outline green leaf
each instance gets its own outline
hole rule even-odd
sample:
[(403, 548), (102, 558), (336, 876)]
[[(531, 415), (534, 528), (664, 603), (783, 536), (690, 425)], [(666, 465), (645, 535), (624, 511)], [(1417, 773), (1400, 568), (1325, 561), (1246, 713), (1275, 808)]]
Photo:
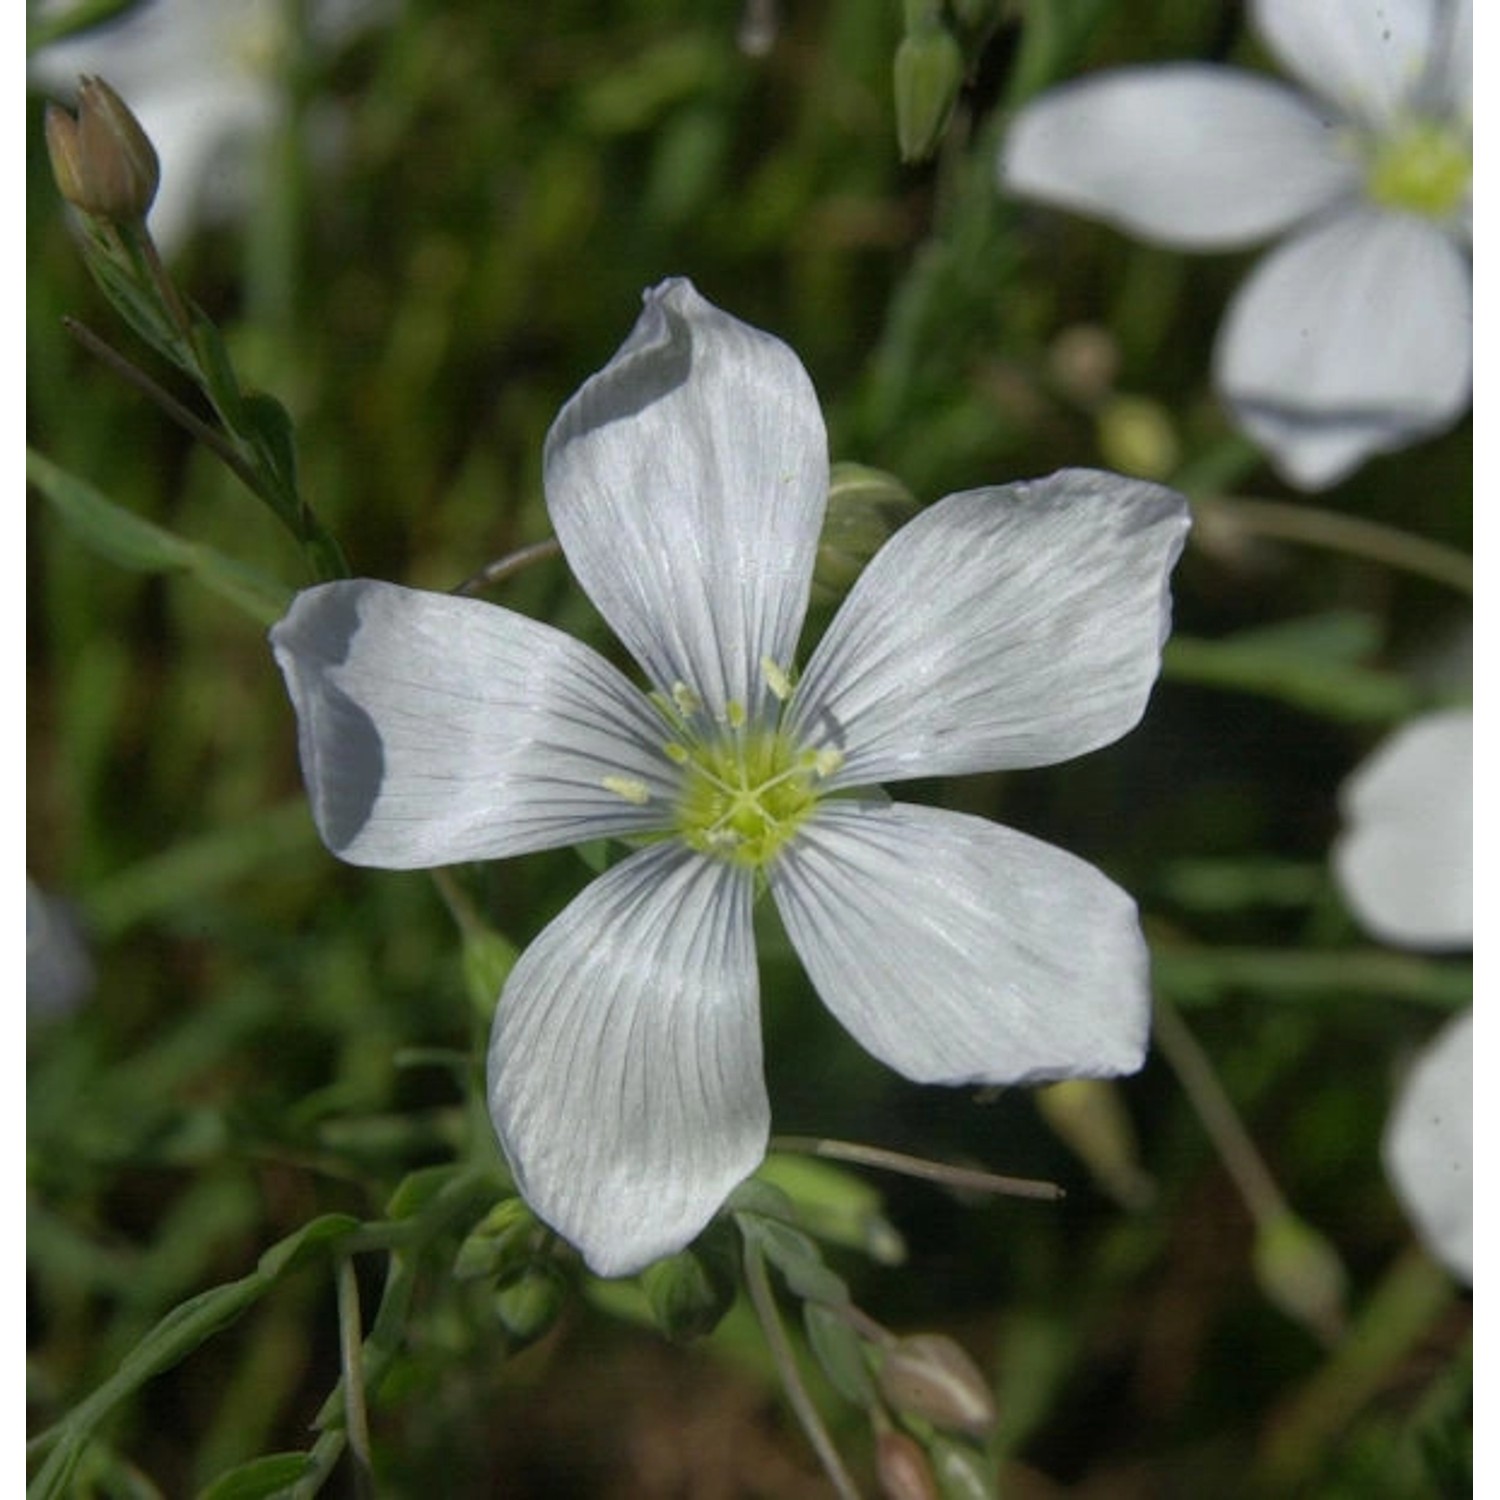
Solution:
[(187, 574), (235, 605), (263, 625), (271, 625), (284, 614), (292, 598), (291, 588), (206, 546), (189, 541), (113, 503), (92, 485), (28, 448), (26, 477), (51, 504), (58, 517), (84, 544), (116, 564), (136, 571)]
[(737, 1212), (735, 1217), (743, 1232), (776, 1267), (792, 1292), (803, 1299), (834, 1306), (848, 1305), (851, 1297), (843, 1280), (825, 1265), (815, 1242), (802, 1232), (776, 1220), (745, 1212)]
[(57, 1445), (28, 1491), (28, 1497), (65, 1496), (69, 1475), (96, 1427), (111, 1411), (153, 1377), (178, 1364), (205, 1341), (231, 1323), (269, 1291), (276, 1281), (319, 1251), (359, 1228), (359, 1220), (347, 1215), (327, 1215), (313, 1220), (266, 1251), (251, 1274), (200, 1293), (169, 1311), (123, 1359), (114, 1374), (29, 1447), (33, 1453)]
[(833, 1387), (852, 1403), (868, 1408), (876, 1402), (875, 1386), (864, 1353), (863, 1343), (845, 1318), (825, 1305), (808, 1301), (802, 1310), (810, 1348)]
[(261, 1456), (222, 1475), (199, 1493), (198, 1500), (267, 1500), (282, 1493), (309, 1472), (312, 1462), (310, 1455), (302, 1452), (286, 1452)]

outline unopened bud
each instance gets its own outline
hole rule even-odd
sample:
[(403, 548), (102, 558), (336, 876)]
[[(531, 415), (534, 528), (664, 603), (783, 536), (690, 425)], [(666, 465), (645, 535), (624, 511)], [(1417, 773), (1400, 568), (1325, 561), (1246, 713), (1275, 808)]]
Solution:
[(897, 137), (902, 161), (919, 162), (929, 157), (941, 139), (958, 98), (964, 75), (963, 54), (956, 40), (938, 21), (924, 21), (906, 35), (897, 48), (893, 66)]
[(964, 1350), (950, 1338), (936, 1334), (919, 1334), (900, 1339), (883, 1353), (876, 1377), (886, 1401), (899, 1411), (925, 1419), (941, 1429), (982, 1437), (989, 1433), (996, 1419), (994, 1400), (987, 1381)]
[(995, 1464), (987, 1454), (960, 1440), (946, 1438), (938, 1435), (929, 1443), (928, 1454), (938, 1479), (943, 1500), (992, 1500), (996, 1492)]
[(825, 602), (835, 602), (847, 592), (871, 558), (920, 508), (912, 493), (895, 476), (861, 464), (840, 461), (832, 466), (827, 506), (816, 556), (813, 587), (815, 597)]
[(1254, 1248), (1254, 1267), (1260, 1287), (1270, 1301), (1290, 1317), (1304, 1325), (1328, 1345), (1336, 1342), (1343, 1332), (1347, 1279), (1341, 1260), (1329, 1240), (1288, 1211), (1265, 1223), (1258, 1231)]
[(487, 1276), (502, 1280), (510, 1279), (523, 1269), (536, 1254), (541, 1231), (539, 1221), (521, 1198), (514, 1197), (497, 1204), (462, 1242), (455, 1260), (454, 1273), (458, 1279), (474, 1279)]
[(549, 1261), (535, 1261), (494, 1294), (494, 1306), (501, 1324), (518, 1346), (532, 1343), (550, 1330), (566, 1303), (568, 1288), (566, 1275), (558, 1265)]
[(641, 1274), (640, 1280), (657, 1324), (670, 1339), (687, 1342), (711, 1333), (734, 1303), (737, 1289), (736, 1263), (732, 1233), (727, 1222), (712, 1225), (691, 1248), (656, 1263)]
[(1052, 380), (1063, 394), (1084, 407), (1092, 407), (1109, 395), (1117, 377), (1120, 364), (1119, 346), (1112, 333), (1100, 324), (1078, 323), (1064, 328), (1052, 342), (1047, 352), (1047, 368)]
[(1037, 1105), (1049, 1126), (1082, 1159), (1102, 1189), (1127, 1209), (1138, 1210), (1147, 1206), (1154, 1196), (1155, 1183), (1139, 1164), (1135, 1134), (1116, 1084), (1104, 1079), (1070, 1079), (1036, 1090)]
[(77, 116), (57, 105), (49, 105), (45, 117), (45, 136), (54, 176), (63, 198), (86, 214), (115, 223), (142, 222), (154, 199), (161, 175), (157, 153), (135, 116), (109, 85), (99, 78), (84, 78), (79, 83)]
[(1097, 416), (1097, 439), (1106, 465), (1125, 474), (1148, 479), (1164, 479), (1176, 468), (1180, 454), (1180, 446), (1173, 422), (1164, 407), (1148, 398), (1117, 394), (1104, 403)]
[(882, 1494), (889, 1500), (941, 1500), (935, 1476), (922, 1448), (911, 1436), (888, 1427), (877, 1435), (875, 1447), (876, 1467)]

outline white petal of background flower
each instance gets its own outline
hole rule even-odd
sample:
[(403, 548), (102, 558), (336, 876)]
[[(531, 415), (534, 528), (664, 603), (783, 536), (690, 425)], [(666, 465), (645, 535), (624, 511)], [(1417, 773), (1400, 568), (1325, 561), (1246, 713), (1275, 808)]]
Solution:
[(917, 1081), (1015, 1083), (1132, 1072), (1142, 1064), (1149, 1023), (1148, 957), (1132, 899), (1086, 862), (1030, 837), (973, 816), (899, 803), (882, 806), (833, 801), (825, 805), (770, 873), (771, 888), (789, 935), (825, 1004), (866, 1049), (902, 1074)]
[(594, 881), (523, 953), (505, 987), (495, 1019), (489, 1059), (489, 1107), (519, 1187), (538, 1215), (579, 1248), (596, 1274), (625, 1275), (683, 1247), (702, 1230), (729, 1192), (761, 1162), (770, 1118), (763, 1077), (749, 872), (667, 843), (650, 846)]
[(1383, 1145), (1387, 1174), (1426, 1247), (1454, 1273), (1473, 1282), (1473, 1014), (1466, 1012), (1450, 1020), (1415, 1061), (1403, 1083), (1388, 1123)]
[(1292, 482), (1311, 489), (1331, 485), (1374, 454), (1398, 448), (1450, 425), (1468, 407), (1471, 382), (1472, 320), (1471, 272), (1466, 257), (1436, 225), (1416, 217), (1351, 207), (1278, 247), (1257, 266), (1228, 309), (1215, 350), (1215, 380), (1240, 421)]
[(1334, 870), (1345, 896), (1360, 923), (1377, 938), (1406, 948), (1466, 948), (1473, 939), (1473, 722), (1470, 710), (1458, 709), (1422, 716), (1385, 741), (1346, 782), (1341, 796), (1346, 827), (1333, 850)]
[(658, 688), (667, 691), (681, 681), (716, 711), (733, 699), (752, 711), (767, 702), (760, 661), (789, 667), (804, 617), (828, 484), (827, 439), (817, 399), (805, 370), (786, 344), (721, 312), (679, 278), (648, 291), (643, 315), (614, 358), (566, 404), (548, 435), (545, 456), (546, 501), (560, 542), (582, 586)]
[[(492, 858), (668, 826), (676, 771), (661, 753), (663, 722), (641, 693), (597, 653), (564, 633), (489, 603), (363, 580), (328, 584), (301, 592), (271, 638), (297, 712), (303, 773), (319, 831), (334, 853), (354, 864), (413, 869)], [(606, 787), (605, 777), (638, 781), (656, 800), (642, 807)]]
[(1085, 470), (1067, 470), (1042, 480), (951, 496), (929, 508), (896, 534), (866, 568), (814, 652), (792, 703), (789, 722), (805, 743), (838, 748), (845, 758), (829, 787), (1050, 764), (1111, 742), (1137, 723), (1157, 674), (1170, 619), (1168, 578), (1189, 527), (1189, 513), (1180, 495), (1153, 484)]
[(1337, 105), (1352, 118), (1376, 127), (1388, 124), (1420, 82), (1439, 38), (1437, 26), (1448, 0), (1255, 0), (1253, 15), (1256, 28), (1283, 66), (1318, 96)]
[(1002, 184), (1009, 190), (1101, 218), (1160, 243), (1191, 249), (1231, 248), (1256, 243), (1359, 189), (1360, 171), (1355, 157), (1342, 147), (1328, 119), (1301, 95), (1273, 79), (1209, 65), (1183, 64), (1120, 69), (1059, 86), (1022, 108), (1009, 132), (1002, 152)]

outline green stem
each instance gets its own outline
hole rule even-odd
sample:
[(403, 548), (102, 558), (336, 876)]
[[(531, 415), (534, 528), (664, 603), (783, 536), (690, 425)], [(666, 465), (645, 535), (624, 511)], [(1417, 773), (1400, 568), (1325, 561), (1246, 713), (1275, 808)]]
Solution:
[(336, 1271), (345, 1424), (355, 1472), (355, 1489), (361, 1500), (372, 1500), (375, 1494), (364, 1380), (362, 1328), (357, 1281), (351, 1256), (344, 1255), (339, 1258)]
[(1472, 597), (1473, 591), (1473, 560), (1456, 549), (1377, 522), (1301, 504), (1240, 497), (1217, 496), (1196, 501), (1194, 506), (1202, 539), (1211, 538), (1215, 530), (1286, 541), (1349, 555), (1414, 574)]
[(940, 1163), (872, 1146), (816, 1137), (778, 1136), (771, 1141), (771, 1149), (805, 1154), (882, 1169), (964, 1190), (1057, 1202), (1066, 1196), (1063, 1188), (1050, 1182), (1004, 1176), (980, 1170)]
[(848, 1472), (806, 1388), (779, 1314), (760, 1251), (747, 1236), (744, 1249), (744, 1264), (749, 1294), (789, 1400), (824, 1469), (842, 1500), (859, 1500), (859, 1492)]
[(1155, 1007), (1155, 1038), (1260, 1229), (1288, 1213), (1287, 1203), (1245, 1128), (1209, 1060), (1171, 1004), (1158, 996)]

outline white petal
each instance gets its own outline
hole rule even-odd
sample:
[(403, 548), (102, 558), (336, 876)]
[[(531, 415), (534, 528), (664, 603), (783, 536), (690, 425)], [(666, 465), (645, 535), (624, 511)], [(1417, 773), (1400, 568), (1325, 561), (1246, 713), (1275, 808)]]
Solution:
[(1256, 0), (1254, 14), (1257, 29), (1284, 66), (1310, 89), (1355, 118), (1377, 126), (1390, 120), (1421, 82), (1438, 40), (1436, 25), (1444, 0), (1293, 0)]
[(662, 752), (664, 723), (641, 693), (590, 648), (552, 628), (487, 603), (363, 580), (321, 585), (299, 594), (270, 637), (298, 715), (302, 770), (319, 831), (332, 851), (354, 864), (414, 869), (503, 856), (669, 826), (676, 774)]
[(580, 1249), (595, 1273), (626, 1275), (690, 1243), (763, 1155), (770, 1125), (763, 1078), (749, 875), (728, 864), (705, 860), (677, 844), (663, 842), (633, 856), (595, 881), (525, 950), (504, 989), (495, 1020), (488, 1062), (491, 1115), (519, 1187), (539, 1216)]
[(1099, 217), (1146, 238), (1190, 249), (1230, 248), (1256, 242), (1278, 232), (1356, 188), (1359, 178), (1357, 163), (1342, 148), (1329, 122), (1309, 101), (1277, 81), (1231, 69), (1187, 64), (1121, 69), (1055, 88), (1021, 109), (1002, 151), (1001, 180), (1010, 191)]
[(1382, 744), (1356, 771), (1341, 791), (1346, 830), (1333, 847), (1334, 866), (1341, 888), (1360, 923), (1380, 940), (1412, 948), (1468, 947), (1473, 939), (1473, 714), (1467, 709), (1436, 712), (1414, 721)]
[(1236, 296), (1221, 329), (1215, 356), (1215, 379), (1239, 422), (1266, 450), (1288, 480), (1305, 488), (1321, 488), (1342, 478), (1372, 454), (1397, 449), (1445, 428), (1465, 411), (1470, 397), (1472, 340), (1471, 272), (1466, 258), (1437, 227), (1416, 217), (1350, 208), (1292, 239), (1265, 258)]
[(1148, 956), (1132, 899), (1090, 865), (1045, 843), (973, 816), (898, 803), (881, 805), (834, 801), (824, 805), (771, 869), (771, 887), (788, 933), (826, 1005), (868, 1051), (916, 1081), (1015, 1083), (1132, 1072), (1142, 1063), (1149, 1025)]
[(753, 712), (769, 702), (759, 667), (763, 658), (788, 667), (803, 622), (828, 482), (827, 442), (821, 414), (809, 377), (785, 344), (717, 310), (681, 279), (664, 282), (645, 295), (645, 311), (615, 357), (568, 401), (547, 437), (544, 480), (552, 521), (574, 572), (599, 609), (661, 690), (684, 682), (717, 714), (732, 700)]
[(831, 785), (854, 786), (886, 780), (1050, 764), (1111, 742), (1137, 723), (1153, 683), (1170, 620), (1168, 577), (1190, 523), (1183, 497), (1159, 486), (1094, 471), (1066, 470), (1042, 480), (950, 496), (921, 514), (893, 537), (867, 567), (816, 649), (792, 702), (789, 723), (809, 746), (835, 746), (845, 758)]
[(1455, 1274), (1473, 1282), (1473, 1016), (1471, 1010), (1452, 1019), (1421, 1054), (1404, 1081), (1387, 1126), (1384, 1144), (1385, 1170), (1426, 1247)]

